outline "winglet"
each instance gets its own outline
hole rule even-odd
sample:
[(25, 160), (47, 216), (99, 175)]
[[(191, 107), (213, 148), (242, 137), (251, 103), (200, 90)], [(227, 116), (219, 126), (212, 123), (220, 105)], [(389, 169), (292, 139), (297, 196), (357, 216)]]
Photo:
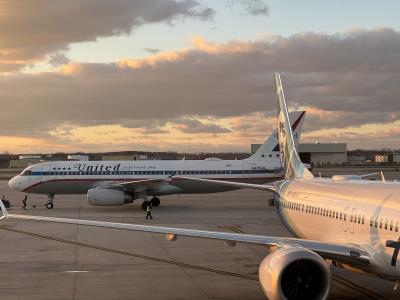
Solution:
[(284, 175), (285, 179), (302, 178), (310, 179), (314, 177), (310, 171), (303, 165), (301, 161), (294, 142), (293, 132), (290, 123), (286, 101), (284, 95), (283, 88), (281, 80), (279, 73), (275, 73), (275, 94), (277, 103), (278, 117), (278, 135), (280, 150), (280, 154), (281, 160), (284, 170)]
[(1, 199), (0, 202), (0, 207), (3, 214), (2, 218), (1, 216), (0, 219), (0, 220), (4, 218), (7, 218), (8, 216), (8, 212)]

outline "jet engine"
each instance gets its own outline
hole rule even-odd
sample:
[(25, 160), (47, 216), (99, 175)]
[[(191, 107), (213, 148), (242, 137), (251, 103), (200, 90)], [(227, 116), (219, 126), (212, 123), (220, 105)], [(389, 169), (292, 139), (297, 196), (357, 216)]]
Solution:
[(87, 198), (90, 205), (97, 206), (112, 206), (121, 205), (133, 202), (133, 195), (129, 193), (119, 190), (110, 189), (102, 188), (94, 188), (88, 190), (87, 194)]
[(273, 300), (281, 300), (304, 299), (313, 300), (327, 299), (329, 295), (331, 286), (331, 274), (327, 265), (321, 256), (311, 251), (300, 246), (285, 246), (275, 250), (264, 259), (260, 265), (259, 270), (259, 279), (263, 290), (268, 299)]

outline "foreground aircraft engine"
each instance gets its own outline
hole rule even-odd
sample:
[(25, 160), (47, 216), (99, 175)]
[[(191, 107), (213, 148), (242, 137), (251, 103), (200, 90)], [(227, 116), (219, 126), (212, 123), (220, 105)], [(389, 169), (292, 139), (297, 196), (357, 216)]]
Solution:
[(94, 188), (88, 190), (87, 194), (87, 198), (90, 205), (97, 206), (110, 206), (121, 205), (133, 202), (133, 195), (129, 193), (120, 190), (116, 190), (103, 188)]
[(329, 295), (331, 286), (331, 273), (325, 261), (316, 253), (299, 246), (285, 246), (275, 250), (264, 259), (260, 265), (259, 270), (259, 281), (266, 296), (271, 300), (284, 300), (301, 299), (314, 300), (327, 299)]

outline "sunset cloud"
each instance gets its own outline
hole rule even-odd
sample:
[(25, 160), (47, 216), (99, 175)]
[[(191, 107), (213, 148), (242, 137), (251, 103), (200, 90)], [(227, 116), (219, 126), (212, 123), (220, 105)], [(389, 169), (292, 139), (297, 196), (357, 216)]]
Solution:
[(137, 28), (144, 25), (164, 22), (170, 24), (186, 18), (194, 18), (204, 20), (211, 20), (215, 11), (195, 0), (137, 0), (133, 1), (119, 0), (108, 1), (104, 0), (89, 0), (85, 1), (75, 0), (47, 0), (23, 1), (3, 0), (0, 5), (1, 14), (0, 23), (0, 72), (8, 72), (19, 69), (34, 62), (46, 59), (46, 55), (60, 51), (65, 51), (71, 43), (76, 43), (96, 40), (103, 37), (126, 35)]
[[(252, 142), (262, 142), (275, 125), (275, 105), (273, 81), (273, 72), (282, 71), (286, 97), (292, 109), (308, 109), (305, 125), (305, 139), (311, 141), (319, 139), (349, 142), (349, 147), (367, 146), (365, 136), (379, 140), (370, 147), (393, 145), (396, 138), (391, 138), (389, 128), (398, 126), (400, 111), (400, 33), (392, 29), (379, 28), (372, 30), (354, 30), (339, 34), (305, 33), (292, 35), (287, 37), (269, 34), (259, 40), (216, 43), (199, 36), (190, 39), (187, 47), (169, 51), (163, 51), (137, 59), (126, 59), (111, 63), (97, 63), (67, 62), (55, 71), (30, 74), (12, 74), (0, 77), (0, 97), (2, 106), (0, 117), (5, 125), (0, 128), (0, 135), (5, 136), (44, 139), (50, 144), (56, 139), (68, 149), (85, 150), (102, 143), (104, 149), (126, 149), (134, 145), (135, 141), (150, 149), (166, 147), (170, 150), (185, 148), (196, 140), (197, 148), (204, 148), (208, 145), (216, 149), (248, 151), (248, 145)], [(104, 138), (111, 129), (115, 139)]]

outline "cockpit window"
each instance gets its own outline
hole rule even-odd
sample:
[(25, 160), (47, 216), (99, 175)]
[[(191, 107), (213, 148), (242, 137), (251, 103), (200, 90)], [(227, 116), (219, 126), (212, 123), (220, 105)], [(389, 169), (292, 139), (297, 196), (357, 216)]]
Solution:
[(23, 171), (24, 172), (20, 175), (23, 176), (31, 176), (32, 175), (32, 171), (30, 170), (27, 170)]

